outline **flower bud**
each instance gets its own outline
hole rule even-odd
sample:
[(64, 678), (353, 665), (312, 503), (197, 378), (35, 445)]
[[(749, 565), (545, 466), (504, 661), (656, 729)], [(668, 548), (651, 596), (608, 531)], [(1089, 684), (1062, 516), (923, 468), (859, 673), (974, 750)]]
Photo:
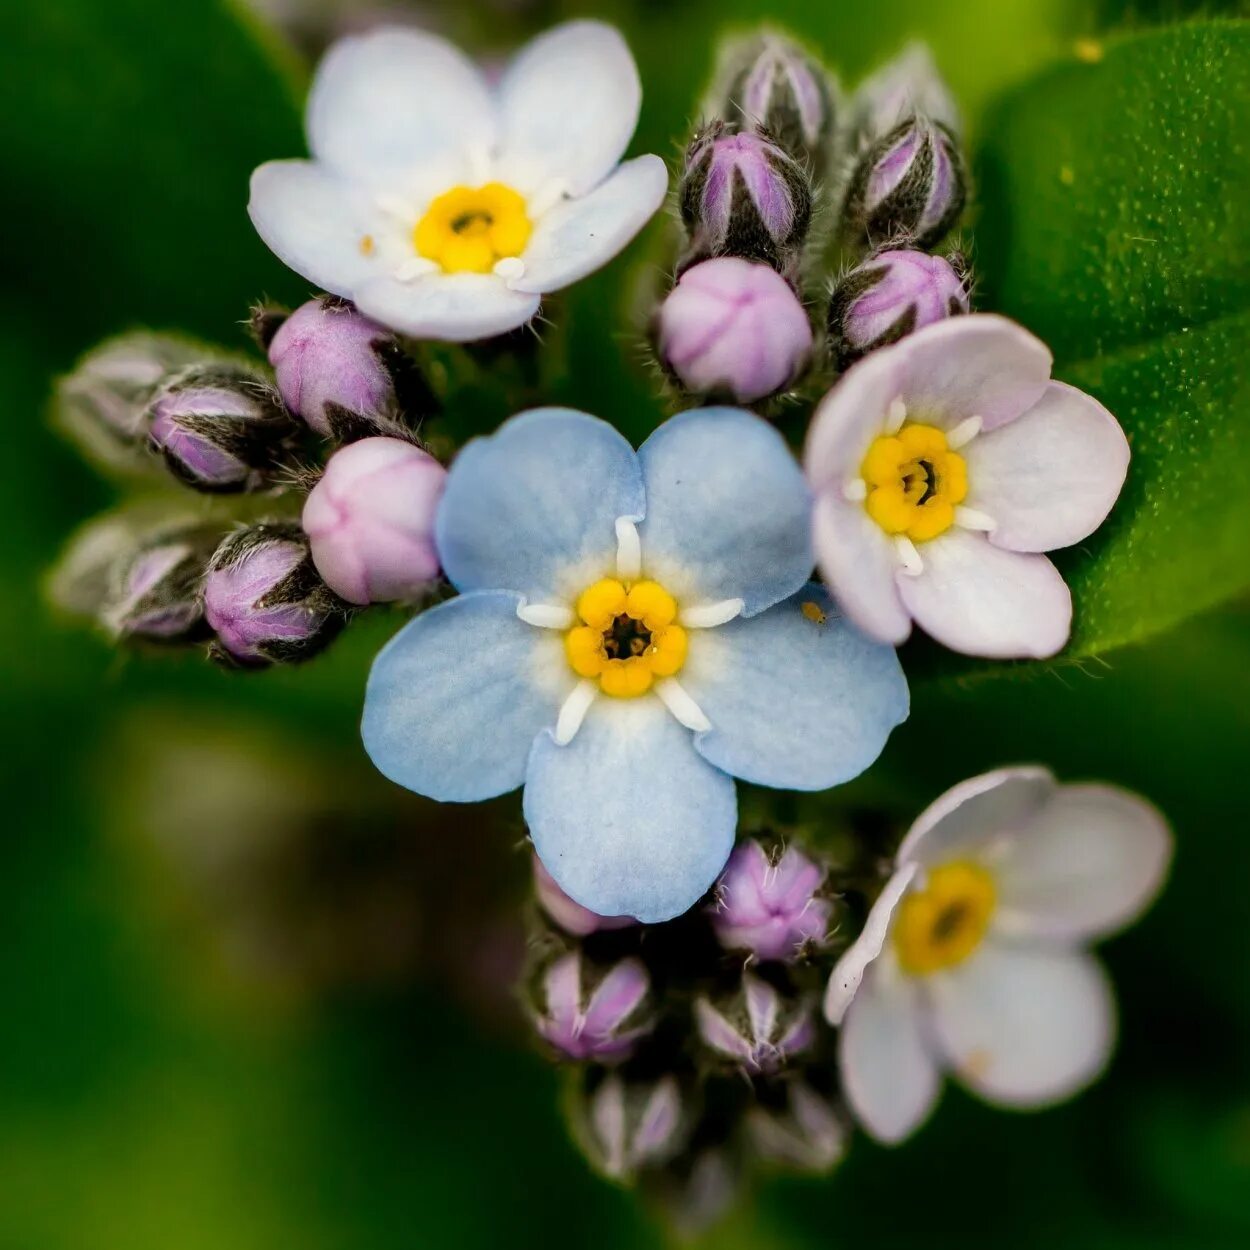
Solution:
[(253, 490), (264, 484), (293, 428), (276, 390), (252, 371), (238, 365), (225, 363), (189, 367), (161, 387), (148, 409), (149, 436), (153, 446), (162, 453), (171, 471), (190, 486), (207, 492), (232, 492)]
[(775, 859), (754, 839), (740, 845), (733, 853), (718, 883), (716, 901), (709, 910), (716, 937), (726, 949), (750, 951), (758, 960), (796, 960), (809, 945), (818, 945), (826, 937), (832, 903), (817, 896), (825, 875), (823, 868), (793, 846)]
[(747, 1136), (756, 1155), (763, 1160), (802, 1172), (821, 1173), (829, 1171), (844, 1155), (848, 1134), (830, 1102), (804, 1081), (795, 1081), (784, 1086), (781, 1092), (784, 1102), (777, 1106), (759, 1103), (748, 1110), (745, 1122)]
[(317, 653), (339, 632), (346, 620), (346, 606), (324, 583), (312, 563), (308, 540), (297, 526), (284, 523), (255, 525), (226, 537), (213, 554), (205, 584), (205, 618), (216, 634), (215, 659), (248, 666), (301, 661)]
[(603, 917), (591, 911), (569, 897), (558, 885), (536, 854), (533, 858), (534, 885), (537, 898), (544, 911), (556, 925), (570, 935), (583, 937), (595, 932), (614, 930), (628, 927), (637, 923), (633, 917), (625, 916)]
[(440, 565), (434, 542), (434, 520), (447, 472), (431, 455), (409, 441), (374, 436), (341, 448), (330, 457), (323, 475), (307, 497), (301, 522), (310, 539), (313, 563), (330, 588), (347, 601), (358, 604), (416, 598), (437, 577)]
[(72, 372), (58, 383), (55, 400), (55, 419), (86, 453), (109, 467), (131, 469), (140, 467), (147, 460), (143, 447), (147, 434), (147, 406), (162, 380), (203, 357), (203, 350), (192, 343), (175, 337), (138, 332), (107, 340), (83, 357)]
[(720, 1142), (692, 1150), (643, 1178), (651, 1201), (658, 1205), (672, 1229), (683, 1242), (695, 1240), (723, 1218), (742, 1193), (744, 1182), (739, 1155), (731, 1143)]
[(607, 1176), (619, 1180), (629, 1179), (641, 1168), (655, 1166), (673, 1157), (681, 1148), (687, 1127), (679, 1084), (675, 1076), (667, 1075), (654, 1082), (628, 1082), (611, 1072), (587, 1096), (575, 1129), (576, 1136), (593, 1163)]
[(665, 369), (682, 388), (694, 394), (724, 396), (737, 403), (751, 403), (776, 393), (796, 382), (810, 358), (814, 338), (807, 314), (790, 285), (772, 267), (732, 257), (719, 257), (687, 269), (659, 308), (653, 328), (657, 352)]
[(911, 249), (891, 249), (878, 252), (845, 275), (836, 285), (830, 301), (828, 324), (831, 347), (842, 370), (870, 351), (896, 341), (915, 330), (949, 316), (969, 313), (970, 307), (967, 272), (942, 257)]
[(768, 982), (749, 974), (743, 974), (740, 991), (732, 999), (715, 1006), (705, 997), (695, 1001), (695, 1014), (699, 1036), (703, 1044), (719, 1058), (731, 1060), (751, 1075), (773, 1075), (782, 1069), (790, 1057), (809, 1049), (816, 1039), (816, 1024), (811, 1005), (802, 999), (787, 1000)]
[(847, 194), (844, 217), (846, 230), (870, 244), (897, 239), (922, 250), (933, 246), (952, 228), (962, 211), (966, 197), (966, 174), (956, 140), (944, 125), (914, 114), (867, 148), (859, 157)]
[(274, 370), (279, 391), (288, 408), (318, 433), (345, 443), (393, 428), (395, 412), (402, 406), (417, 372), (392, 333), (359, 313), (351, 303), (332, 297), (321, 297), (303, 304), (279, 325), (267, 345), (269, 361)]
[(200, 527), (170, 530), (153, 536), (117, 566), (115, 591), (100, 615), (103, 622), (117, 637), (166, 642), (187, 640), (203, 631), (203, 598), (205, 573), (220, 531)]
[(870, 143), (889, 133), (910, 116), (920, 116), (942, 125), (953, 135), (959, 135), (961, 130), (958, 110), (926, 44), (912, 43), (900, 54), (866, 79), (856, 92), (852, 108), (852, 127), (860, 143)]
[(649, 1011), (649, 977), (642, 963), (635, 959), (625, 959), (604, 971), (592, 969), (577, 950), (558, 957), (542, 974), (537, 992), (540, 1005), (534, 1017), (536, 1030), (554, 1048), (570, 1059), (594, 1061), (603, 1064), (622, 1061), (631, 1054), (638, 1040), (651, 1030), (653, 1023)]
[(799, 163), (766, 134), (735, 130), (717, 121), (694, 139), (687, 151), (680, 193), (681, 214), (691, 238), (691, 247), (682, 262), (682, 268), (709, 257), (732, 256), (765, 262), (789, 276), (795, 271), (810, 222), (812, 194), (809, 177)]
[(774, 34), (763, 34), (732, 45), (725, 58), (727, 69), (713, 112), (748, 129), (761, 126), (795, 157), (810, 159), (817, 166), (822, 164), (835, 123), (833, 83), (824, 68), (793, 41)]

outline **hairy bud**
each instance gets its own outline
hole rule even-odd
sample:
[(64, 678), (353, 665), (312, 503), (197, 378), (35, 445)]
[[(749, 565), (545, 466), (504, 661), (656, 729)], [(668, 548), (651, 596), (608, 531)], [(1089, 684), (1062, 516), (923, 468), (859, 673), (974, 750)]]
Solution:
[(686, 1128), (681, 1089), (675, 1076), (667, 1075), (654, 1082), (629, 1082), (614, 1072), (600, 1078), (582, 1098), (574, 1124), (575, 1135), (594, 1165), (607, 1176), (617, 1180), (630, 1179), (642, 1168), (653, 1167), (672, 1158), (681, 1149)]
[(719, 942), (728, 949), (748, 951), (761, 961), (779, 960), (792, 961), (826, 938), (832, 903), (816, 895), (826, 876), (823, 868), (796, 848), (788, 848), (778, 858), (771, 857), (758, 841), (751, 840), (740, 845), (733, 853), (718, 883), (715, 902), (710, 909), (712, 924)]
[(274, 388), (252, 371), (232, 363), (192, 366), (165, 382), (150, 404), (147, 415), (149, 438), (176, 476), (198, 490), (223, 493), (257, 489), (266, 483), (295, 427)]
[(536, 990), (535, 1028), (548, 1044), (568, 1058), (606, 1063), (619, 1062), (629, 1057), (639, 1039), (649, 1033), (654, 1023), (650, 1016), (649, 977), (642, 963), (635, 959), (625, 959), (605, 970), (591, 967), (576, 950), (556, 958), (543, 972)]
[(788, 276), (794, 273), (810, 225), (812, 194), (809, 178), (799, 162), (766, 134), (733, 129), (718, 121), (695, 137), (688, 149), (680, 191), (681, 213), (692, 243), (680, 266), (684, 269), (697, 261), (716, 256), (732, 256), (765, 262)]
[(966, 174), (958, 146), (949, 128), (916, 114), (908, 118), (870, 146), (860, 155), (847, 192), (843, 225), (854, 236), (871, 245), (897, 239), (922, 250), (933, 246), (953, 227), (963, 209), (966, 198)]
[(330, 588), (351, 604), (413, 599), (427, 589), (440, 570), (433, 536), (435, 515), (447, 474), (438, 461), (413, 443), (395, 438), (372, 437), (340, 449), (329, 459), (323, 475), (308, 496), (301, 520), (310, 539), (313, 562)]
[(909, 117), (920, 116), (942, 125), (953, 135), (959, 135), (961, 130), (958, 109), (926, 45), (914, 42), (863, 82), (856, 92), (852, 107), (852, 127), (860, 143), (870, 143), (887, 134)]
[(185, 641), (204, 634), (203, 595), (206, 570), (220, 531), (199, 526), (179, 528), (153, 535), (116, 567), (114, 592), (100, 614), (102, 622), (119, 639), (139, 638), (161, 642)]
[(814, 338), (806, 312), (788, 282), (769, 266), (732, 257), (721, 257), (703, 262), (686, 270), (658, 310), (653, 329), (657, 353), (664, 368), (683, 389), (696, 395), (723, 395), (738, 403), (751, 403), (788, 388), (800, 377), (810, 357)]
[(873, 255), (839, 280), (831, 296), (828, 317), (829, 342), (841, 370), (872, 350), (898, 340), (917, 329), (950, 316), (969, 313), (970, 307), (968, 275), (961, 259), (957, 266), (942, 257), (911, 249), (886, 249)]
[(253, 667), (306, 660), (324, 648), (341, 629), (347, 618), (347, 605), (327, 587), (313, 565), (307, 538), (296, 525), (281, 523), (255, 525), (229, 535), (217, 548), (209, 566), (204, 593), (206, 620), (217, 636), (213, 656), (224, 662)]
[(822, 166), (835, 125), (835, 85), (824, 67), (794, 42), (782, 36), (768, 33), (735, 42), (726, 50), (720, 85), (712, 112), (748, 129), (762, 127), (792, 154)]
[(784, 1068), (789, 1058), (810, 1048), (817, 1037), (815, 1017), (810, 1004), (804, 1000), (785, 998), (770, 982), (744, 973), (738, 994), (716, 1005), (706, 998), (699, 998), (695, 1004), (695, 1016), (700, 1039), (705, 1047), (721, 1060), (729, 1060), (751, 1075), (772, 1075)]
[(756, 1155), (766, 1162), (813, 1174), (827, 1172), (839, 1162), (845, 1152), (848, 1132), (830, 1102), (802, 1080), (784, 1085), (779, 1091), (779, 1103), (762, 1102), (748, 1109), (745, 1122), (747, 1136)]

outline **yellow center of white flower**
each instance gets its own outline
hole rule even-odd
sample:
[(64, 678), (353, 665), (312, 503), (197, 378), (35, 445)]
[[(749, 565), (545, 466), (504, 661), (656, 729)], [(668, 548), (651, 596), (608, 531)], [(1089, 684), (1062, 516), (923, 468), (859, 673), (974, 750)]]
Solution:
[(418, 254), (437, 263), (446, 272), (489, 273), (501, 259), (520, 256), (530, 238), (532, 227), (524, 198), (512, 188), (499, 182), (492, 182), (476, 188), (458, 186), (435, 198), (414, 229), (413, 242)]
[(656, 678), (673, 677), (686, 661), (687, 631), (675, 622), (679, 607), (671, 594), (655, 581), (643, 580), (631, 582), (608, 578), (592, 584), (579, 596), (575, 610), (580, 622), (565, 634), (565, 652), (572, 669), (583, 678), (597, 679), (604, 694), (621, 698), (635, 697), (647, 693)]
[(924, 887), (907, 894), (899, 905), (895, 918), (893, 937), (900, 965), (906, 973), (916, 976), (926, 975), (961, 964), (978, 948), (985, 934), (996, 903), (994, 880), (984, 868), (969, 862), (952, 862), (929, 871)]
[(887, 534), (903, 536), (915, 542), (936, 538), (955, 523), (957, 507), (969, 493), (964, 457), (950, 449), (946, 433), (931, 425), (908, 422), (894, 434), (882, 435), (874, 440), (860, 469), (867, 488), (865, 506), (870, 516)]

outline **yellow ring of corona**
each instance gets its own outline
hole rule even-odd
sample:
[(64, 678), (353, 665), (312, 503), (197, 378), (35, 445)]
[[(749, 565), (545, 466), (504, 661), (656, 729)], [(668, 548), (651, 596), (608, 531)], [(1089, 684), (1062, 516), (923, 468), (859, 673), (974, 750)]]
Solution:
[(954, 524), (956, 506), (963, 502), (969, 492), (964, 458), (949, 448), (945, 432), (933, 426), (915, 423), (904, 425), (895, 435), (883, 435), (873, 441), (860, 470), (868, 489), (865, 505), (870, 516), (890, 535), (903, 535), (916, 542), (935, 538)]
[(995, 907), (996, 893), (993, 878), (985, 869), (973, 863), (953, 862), (929, 871), (924, 888), (915, 890), (904, 897), (896, 911), (893, 935), (901, 969), (914, 976), (926, 975), (961, 964), (980, 946)]
[[(614, 579), (603, 579), (586, 588), (577, 601), (576, 612), (580, 622), (565, 634), (565, 652), (572, 669), (583, 678), (598, 679), (602, 693), (622, 699), (646, 694), (656, 678), (675, 676), (685, 662), (688, 641), (685, 629), (675, 623), (678, 607), (672, 595), (656, 582), (644, 580), (628, 583)], [(632, 649), (629, 655), (613, 654), (623, 642)]]
[(413, 243), (418, 254), (439, 264), (445, 272), (490, 273), (499, 260), (521, 255), (532, 233), (532, 224), (527, 214), (525, 200), (518, 192), (502, 183), (492, 182), (477, 188), (458, 186), (435, 198), (413, 230)]

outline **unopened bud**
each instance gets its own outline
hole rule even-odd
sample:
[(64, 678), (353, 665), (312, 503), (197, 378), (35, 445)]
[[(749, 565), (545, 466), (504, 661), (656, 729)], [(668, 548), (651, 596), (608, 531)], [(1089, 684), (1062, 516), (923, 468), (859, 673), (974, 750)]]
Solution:
[(864, 81), (856, 92), (852, 107), (852, 126), (860, 142), (869, 143), (883, 137), (909, 117), (920, 116), (942, 125), (953, 135), (959, 135), (961, 129), (958, 109), (926, 45), (914, 42)]
[(872, 350), (896, 341), (913, 331), (950, 316), (968, 313), (970, 308), (967, 273), (944, 258), (911, 249), (890, 249), (877, 253), (846, 274), (835, 287), (829, 306), (828, 327), (831, 347), (841, 370)]
[(725, 51), (722, 83), (712, 111), (748, 129), (762, 126), (795, 156), (808, 159), (818, 167), (823, 163), (835, 123), (834, 108), (835, 86), (825, 68), (792, 40), (770, 33), (736, 42)]
[(568, 934), (580, 937), (596, 932), (625, 928), (637, 924), (636, 920), (629, 916), (603, 917), (591, 911), (572, 899), (560, 888), (536, 854), (533, 858), (534, 888), (540, 905), (553, 922)]
[(617, 1073), (609, 1073), (586, 1096), (575, 1126), (575, 1133), (592, 1162), (607, 1176), (619, 1180), (631, 1178), (642, 1168), (653, 1167), (672, 1158), (681, 1148), (687, 1127), (680, 1086), (675, 1076), (667, 1075), (654, 1082), (628, 1082)]
[(297, 526), (283, 523), (255, 525), (226, 537), (214, 553), (205, 583), (205, 618), (218, 638), (213, 655), (221, 660), (247, 666), (306, 660), (319, 651), (339, 632), (346, 620), (346, 606), (325, 584), (313, 565), (307, 538)]
[(238, 365), (225, 363), (190, 367), (163, 384), (148, 409), (148, 432), (153, 446), (162, 453), (172, 473), (194, 488), (211, 492), (234, 492), (256, 489), (265, 484), (294, 428), (276, 390), (252, 371)]
[(825, 878), (824, 868), (792, 846), (775, 859), (754, 839), (739, 846), (733, 853), (718, 883), (715, 902), (710, 909), (711, 921), (719, 942), (728, 949), (748, 951), (761, 961), (779, 960), (792, 961), (825, 939), (833, 903), (817, 894)]
[(108, 467), (131, 469), (142, 466), (148, 458), (144, 453), (147, 431), (147, 408), (154, 393), (164, 379), (204, 356), (203, 348), (177, 337), (140, 332), (123, 335), (100, 344), (81, 359), (72, 372), (58, 382), (54, 404), (55, 421), (92, 457)]
[(348, 602), (359, 604), (415, 598), (428, 588), (440, 569), (434, 541), (434, 519), (447, 475), (441, 463), (413, 443), (396, 438), (372, 437), (341, 448), (330, 457), (324, 473), (307, 498), (301, 523), (310, 540), (313, 562), (328, 586)]
[(897, 240), (919, 249), (932, 247), (954, 226), (966, 201), (966, 173), (956, 140), (945, 125), (917, 115), (907, 118), (860, 154), (846, 198), (845, 227), (855, 236), (871, 244)]
[(661, 305), (654, 324), (655, 345), (662, 365), (683, 389), (697, 395), (724, 396), (737, 403), (751, 403), (786, 389), (800, 377), (811, 355), (813, 336), (807, 314), (791, 286), (770, 266), (731, 257), (719, 257), (687, 269)]
[(418, 373), (392, 333), (360, 314), (350, 302), (325, 296), (304, 303), (279, 325), (266, 346), (283, 402), (315, 431), (344, 443), (391, 430), (406, 402), (412, 398)]
[(830, 1102), (804, 1081), (795, 1081), (784, 1086), (780, 1092), (782, 1100), (778, 1106), (760, 1103), (750, 1108), (746, 1116), (746, 1131), (755, 1154), (763, 1160), (802, 1172), (821, 1173), (829, 1171), (844, 1155), (848, 1132)]
[(791, 1057), (810, 1049), (816, 1038), (816, 1020), (810, 1004), (806, 1000), (785, 998), (768, 981), (744, 973), (739, 992), (732, 998), (714, 1006), (706, 997), (695, 1002), (695, 1014), (700, 1039), (707, 1048), (720, 1058), (730, 1060), (751, 1075), (771, 1075), (780, 1071)]
[(682, 263), (683, 268), (708, 257), (733, 256), (765, 262), (788, 276), (794, 274), (810, 223), (812, 195), (810, 179), (800, 163), (766, 134), (733, 129), (718, 121), (694, 138), (687, 152), (680, 194), (681, 213), (692, 244)]
[(117, 566), (115, 591), (101, 613), (101, 620), (116, 637), (168, 642), (187, 640), (204, 632), (203, 619), (205, 573), (220, 531), (198, 527), (186, 527), (154, 535)]
[(554, 1048), (570, 1059), (609, 1063), (622, 1061), (632, 1053), (638, 1040), (650, 1032), (653, 1024), (649, 1008), (649, 976), (639, 960), (626, 958), (605, 971), (591, 967), (576, 950), (558, 957), (542, 974), (536, 990), (538, 1008), (534, 1016), (536, 1030)]

